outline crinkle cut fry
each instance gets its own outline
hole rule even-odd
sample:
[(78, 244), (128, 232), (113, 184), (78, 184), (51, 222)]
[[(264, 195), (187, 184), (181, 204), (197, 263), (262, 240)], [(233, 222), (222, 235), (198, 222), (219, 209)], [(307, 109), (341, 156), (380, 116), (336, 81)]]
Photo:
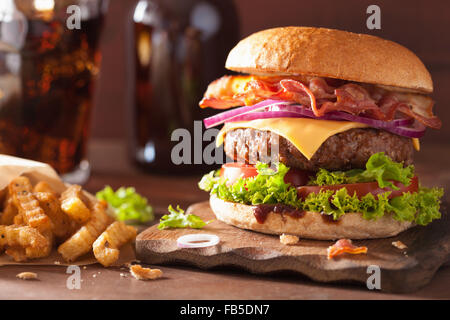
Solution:
[(51, 239), (48, 238), (40, 233), (37, 229), (26, 226), (9, 225), (9, 226), (0, 225), (0, 248), (2, 249), (6, 248), (6, 253), (11, 256), (17, 261), (24, 261), (28, 258), (39, 258), (50, 252), (51, 248)]
[(107, 267), (113, 264), (119, 257), (119, 248), (126, 243), (130, 241), (136, 237), (137, 231), (133, 226), (127, 226), (124, 222), (116, 221), (109, 226), (98, 238), (93, 245), (93, 251), (96, 258), (103, 266)]
[(54, 236), (51, 230), (49, 230), (42, 233), (42, 234), (47, 240), (47, 244), (45, 247), (41, 248), (26, 248), (26, 254), (28, 258), (33, 259), (48, 257), (50, 254), (53, 248), (54, 238)]
[(26, 261), (29, 259), (35, 259), (47, 257), (49, 256), (52, 250), (53, 246), (53, 235), (51, 232), (47, 231), (44, 237), (48, 240), (47, 245), (43, 247), (26, 247), (28, 248), (20, 247), (11, 247), (6, 250), (6, 254), (10, 255), (16, 261)]
[(97, 202), (92, 205), (91, 219), (86, 223), (74, 234), (71, 237), (58, 247), (58, 251), (66, 261), (74, 261), (74, 260), (90, 251), (94, 242), (98, 237), (107, 227), (111, 223), (111, 219), (106, 212), (106, 205), (102, 202)]
[(52, 192), (35, 192), (34, 194), (40, 205), (46, 214), (51, 220), (53, 225), (53, 234), (60, 240), (65, 240), (73, 234), (76, 230), (77, 226), (76, 222), (72, 220), (63, 212), (61, 208), (61, 204), (56, 194)]
[(52, 224), (50, 218), (45, 214), (38, 201), (34, 196), (32, 192), (32, 186), (28, 178), (21, 176), (12, 180), (9, 185), (9, 193), (13, 200), (14, 204), (17, 208), (19, 213), (14, 220), (16, 224), (22, 221), (29, 226), (37, 229), (42, 232), (52, 229)]
[(90, 219), (91, 215), (90, 211), (87, 206), (85, 202), (88, 202), (83, 195), (81, 186), (77, 185), (70, 185), (61, 195), (61, 207), (64, 212), (73, 219), (79, 223), (82, 224), (86, 222)]

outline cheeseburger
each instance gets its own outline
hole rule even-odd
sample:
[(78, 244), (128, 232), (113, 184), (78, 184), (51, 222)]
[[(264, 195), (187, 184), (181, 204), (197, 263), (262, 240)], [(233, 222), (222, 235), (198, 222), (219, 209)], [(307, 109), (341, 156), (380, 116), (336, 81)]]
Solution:
[(391, 237), (415, 225), (423, 226), (440, 217), (440, 199), (443, 194), (443, 189), (422, 187), (413, 167), (413, 152), (420, 149), (419, 139), (428, 127), (439, 130), (442, 122), (432, 113), (433, 101), (428, 95), (434, 90), (431, 76), (419, 58), (409, 50), (399, 44), (373, 36), (323, 28), (299, 27), (285, 27), (266, 30), (253, 34), (239, 42), (228, 55), (225, 68), (241, 74), (219, 78), (209, 85), (200, 104), (202, 108), (222, 109), (220, 113), (204, 120), (206, 128), (223, 125), (216, 139), (217, 146), (223, 144), (226, 155), (234, 161), (204, 176), (199, 184), (200, 188), (209, 192), (211, 209), (219, 220), (237, 227), (272, 234), (289, 234), (312, 239), (337, 239), (342, 238), (361, 239)]

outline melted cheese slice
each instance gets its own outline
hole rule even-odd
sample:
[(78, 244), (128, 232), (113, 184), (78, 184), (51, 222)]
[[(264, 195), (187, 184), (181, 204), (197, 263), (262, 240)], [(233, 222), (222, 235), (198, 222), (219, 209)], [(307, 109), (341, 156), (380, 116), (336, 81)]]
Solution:
[(364, 128), (369, 126), (361, 123), (342, 121), (320, 120), (302, 118), (272, 118), (270, 119), (261, 119), (249, 121), (226, 123), (219, 133), (216, 139), (216, 145), (219, 146), (223, 143), (225, 134), (229, 131), (240, 128), (250, 128), (265, 131), (271, 131), (283, 137), (289, 141), (309, 160), (319, 148), (330, 136), (355, 128)]

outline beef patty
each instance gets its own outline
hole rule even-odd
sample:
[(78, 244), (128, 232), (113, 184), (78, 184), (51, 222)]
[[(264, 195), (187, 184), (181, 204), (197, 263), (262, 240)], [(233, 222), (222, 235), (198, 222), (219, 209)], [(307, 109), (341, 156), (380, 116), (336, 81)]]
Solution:
[(260, 155), (270, 155), (271, 147), (278, 143), (279, 153), (279, 161), (290, 167), (306, 170), (316, 171), (321, 168), (332, 170), (345, 170), (355, 168), (364, 168), (369, 157), (374, 153), (383, 152), (395, 161), (408, 165), (412, 163), (413, 146), (410, 138), (403, 137), (381, 130), (371, 128), (353, 129), (331, 136), (323, 143), (309, 161), (290, 141), (269, 131), (262, 131), (249, 128), (232, 130), (226, 134), (224, 146), (225, 152), (232, 160), (245, 159), (246, 163), (252, 164), (261, 160)]

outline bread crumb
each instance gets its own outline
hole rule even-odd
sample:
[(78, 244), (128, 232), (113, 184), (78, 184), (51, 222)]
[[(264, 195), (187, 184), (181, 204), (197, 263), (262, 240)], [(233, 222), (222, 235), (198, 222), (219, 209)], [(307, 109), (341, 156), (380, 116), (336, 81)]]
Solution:
[(157, 269), (144, 268), (140, 265), (136, 264), (131, 266), (130, 267), (130, 272), (133, 277), (139, 280), (151, 280), (156, 279), (162, 277), (163, 274), (161, 270)]
[(291, 245), (295, 244), (299, 242), (299, 238), (296, 236), (292, 235), (282, 234), (280, 237), (280, 242), (285, 245)]
[(407, 246), (403, 243), (400, 241), (395, 241), (391, 243), (393, 244), (392, 245), (397, 248), (402, 250), (407, 248)]
[(24, 272), (17, 274), (16, 277), (23, 280), (34, 280), (38, 278), (37, 274), (33, 272)]
[(83, 266), (83, 269), (86, 270), (87, 268), (87, 266)]
[(98, 274), (93, 274), (92, 276), (94, 279), (97, 275)]
[(55, 266), (56, 265), (60, 265), (62, 263), (59, 261), (54, 261)]

